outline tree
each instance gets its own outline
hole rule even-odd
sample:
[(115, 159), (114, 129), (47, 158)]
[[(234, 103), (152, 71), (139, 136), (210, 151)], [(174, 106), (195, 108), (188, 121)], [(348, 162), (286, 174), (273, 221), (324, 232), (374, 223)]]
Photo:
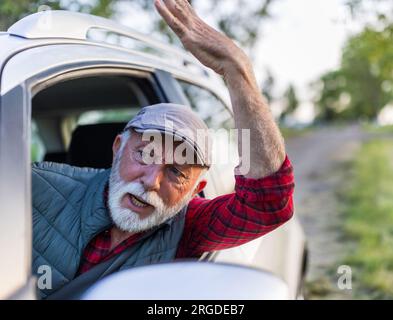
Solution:
[(262, 87), (262, 92), (268, 103), (271, 103), (274, 99), (273, 90), (274, 92), (275, 80), (270, 70), (266, 70), (266, 77), (263, 79), (261, 87)]
[(390, 0), (347, 0), (345, 3), (349, 9), (352, 17), (358, 20), (365, 20), (369, 21), (369, 17), (374, 18), (375, 23), (375, 17), (377, 21), (385, 23), (385, 22), (392, 21), (393, 17), (393, 2)]
[[(204, 0), (188, 0), (203, 17), (208, 19), (211, 24), (233, 39), (237, 41), (245, 48), (252, 49), (257, 41), (260, 32), (261, 24), (263, 20), (270, 17), (269, 11), (272, 4), (277, 0), (261, 0), (257, 1), (247, 0), (234, 0), (228, 1), (212, 0), (208, 1)], [(153, 30), (158, 30), (166, 35), (169, 42), (174, 43), (178, 43), (178, 39), (170, 29), (154, 11), (153, 6), (153, 1), (139, 0), (134, 0), (133, 3), (136, 8), (142, 8), (145, 12), (152, 13), (149, 16), (153, 26)]]
[(317, 83), (313, 84), (317, 89), (319, 95), (316, 100), (316, 104), (318, 109), (317, 119), (325, 121), (332, 121), (344, 116), (340, 112), (342, 111), (342, 107), (340, 104), (340, 97), (345, 91), (345, 87), (346, 81), (345, 77), (340, 70), (335, 70), (327, 73), (322, 76)]
[(286, 117), (294, 113), (294, 112), (297, 108), (299, 105), (299, 101), (297, 97), (296, 91), (293, 85), (291, 84), (290, 84), (284, 94), (284, 98), (285, 102), (284, 104), (284, 108), (281, 114), (280, 115), (280, 121), (284, 121)]
[(65, 9), (64, 10), (69, 9), (80, 12), (91, 13), (105, 17), (109, 17), (113, 15), (114, 11), (113, 7), (116, 0), (94, 0), (88, 3), (86, 1), (82, 2), (74, 0), (3, 0), (0, 3), (0, 30), (6, 30), (14, 23), (25, 16), (37, 12), (41, 6), (47, 5), (53, 10)]
[(343, 49), (340, 69), (324, 74), (319, 81), (319, 92), (316, 103), (320, 110), (319, 118), (323, 120), (330, 120), (338, 118), (347, 120), (351, 120), (360, 118), (371, 120), (375, 118), (381, 109), (393, 100), (393, 23), (381, 28), (368, 26), (360, 33), (350, 38)]
[[(64, 9), (94, 14), (106, 17), (112, 17), (118, 13), (117, 10), (119, 4), (130, 4), (135, 10), (143, 12), (149, 16), (148, 25), (144, 26), (146, 33), (154, 31), (159, 31), (165, 35), (169, 42), (173, 43), (178, 41), (173, 33), (154, 10), (152, 0), (92, 0), (88, 1), (66, 0), (2, 0), (0, 3), (0, 30), (5, 30), (16, 21), (26, 15), (36, 12), (41, 5), (47, 5), (53, 9)], [(264, 19), (269, 17), (269, 10), (272, 3), (277, 0), (261, 0), (257, 1), (247, 0), (239, 0), (225, 1), (213, 0), (209, 1), (199, 0), (189, 0), (204, 17), (210, 16), (214, 25), (229, 36), (237, 41), (247, 49), (252, 49), (258, 39), (260, 31), (261, 23)]]

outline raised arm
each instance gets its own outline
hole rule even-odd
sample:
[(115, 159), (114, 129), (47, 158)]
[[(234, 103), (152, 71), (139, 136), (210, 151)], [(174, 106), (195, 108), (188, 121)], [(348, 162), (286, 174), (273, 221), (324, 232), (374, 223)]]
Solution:
[(242, 148), (242, 135), (239, 135), (239, 155), (243, 165), (250, 169), (246, 172), (240, 171), (247, 178), (252, 178), (256, 179), (268, 176), (280, 168), (285, 158), (285, 149), (283, 139), (266, 102), (258, 87), (250, 60), (244, 52), (229, 38), (212, 28), (199, 18), (187, 0), (155, 0), (155, 6), (163, 18), (180, 39), (184, 46), (188, 50), (203, 64), (223, 76), (229, 90), (234, 114), (236, 129), (250, 129), (250, 149)]

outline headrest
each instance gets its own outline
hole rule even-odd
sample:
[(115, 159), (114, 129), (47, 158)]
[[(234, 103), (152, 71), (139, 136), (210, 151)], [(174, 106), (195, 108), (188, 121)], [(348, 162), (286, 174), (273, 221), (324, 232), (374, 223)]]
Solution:
[(77, 126), (73, 133), (68, 153), (68, 163), (71, 165), (80, 167), (107, 168), (111, 167), (112, 163), (112, 145), (116, 135), (122, 132), (126, 124), (127, 123), (103, 123), (99, 124)]

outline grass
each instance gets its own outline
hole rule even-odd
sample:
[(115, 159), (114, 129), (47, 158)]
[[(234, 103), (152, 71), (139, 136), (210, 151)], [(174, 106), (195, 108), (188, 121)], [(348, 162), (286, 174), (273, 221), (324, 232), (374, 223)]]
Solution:
[(291, 127), (280, 126), (280, 130), (282, 134), (285, 139), (297, 137), (301, 136), (308, 133), (312, 131), (312, 128), (310, 127), (295, 128)]
[(326, 300), (335, 299), (334, 295), (335, 289), (332, 284), (332, 279), (327, 275), (314, 280), (306, 282), (305, 294), (305, 298), (308, 300)]
[(393, 125), (378, 126), (378, 125), (367, 123), (366, 123), (362, 126), (365, 131), (372, 134), (393, 134)]
[(393, 142), (389, 140), (371, 140), (363, 145), (353, 163), (351, 177), (342, 195), (343, 205), (343, 232), (353, 242), (354, 247), (343, 262), (351, 267), (353, 271), (353, 292), (355, 298), (384, 299), (393, 299), (393, 160)]

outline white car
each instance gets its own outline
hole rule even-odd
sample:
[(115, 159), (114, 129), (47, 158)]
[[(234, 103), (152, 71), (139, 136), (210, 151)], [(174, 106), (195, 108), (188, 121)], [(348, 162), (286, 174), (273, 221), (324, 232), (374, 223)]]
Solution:
[[(111, 148), (112, 140), (141, 106), (162, 102), (171, 102), (189, 105), (199, 114), (212, 129), (229, 128), (234, 126), (227, 90), (221, 78), (203, 66), (189, 54), (176, 48), (153, 40), (147, 36), (103, 18), (67, 11), (46, 11), (25, 17), (0, 35), (0, 222), (2, 229), (0, 236), (0, 253), (3, 258), (0, 268), (0, 298), (34, 298), (34, 279), (31, 273), (31, 162), (40, 160), (69, 163), (76, 166), (109, 167), (112, 159)], [(288, 289), (290, 299), (300, 297), (306, 262), (306, 248), (304, 235), (295, 215), (289, 223), (267, 235), (237, 248), (206, 254), (200, 260), (238, 264), (271, 272), (283, 280)], [(234, 191), (233, 164), (213, 165), (207, 176), (208, 184), (202, 196), (210, 198)], [(216, 143), (215, 152), (220, 152), (223, 143)], [(93, 136), (96, 143), (86, 143)]]

